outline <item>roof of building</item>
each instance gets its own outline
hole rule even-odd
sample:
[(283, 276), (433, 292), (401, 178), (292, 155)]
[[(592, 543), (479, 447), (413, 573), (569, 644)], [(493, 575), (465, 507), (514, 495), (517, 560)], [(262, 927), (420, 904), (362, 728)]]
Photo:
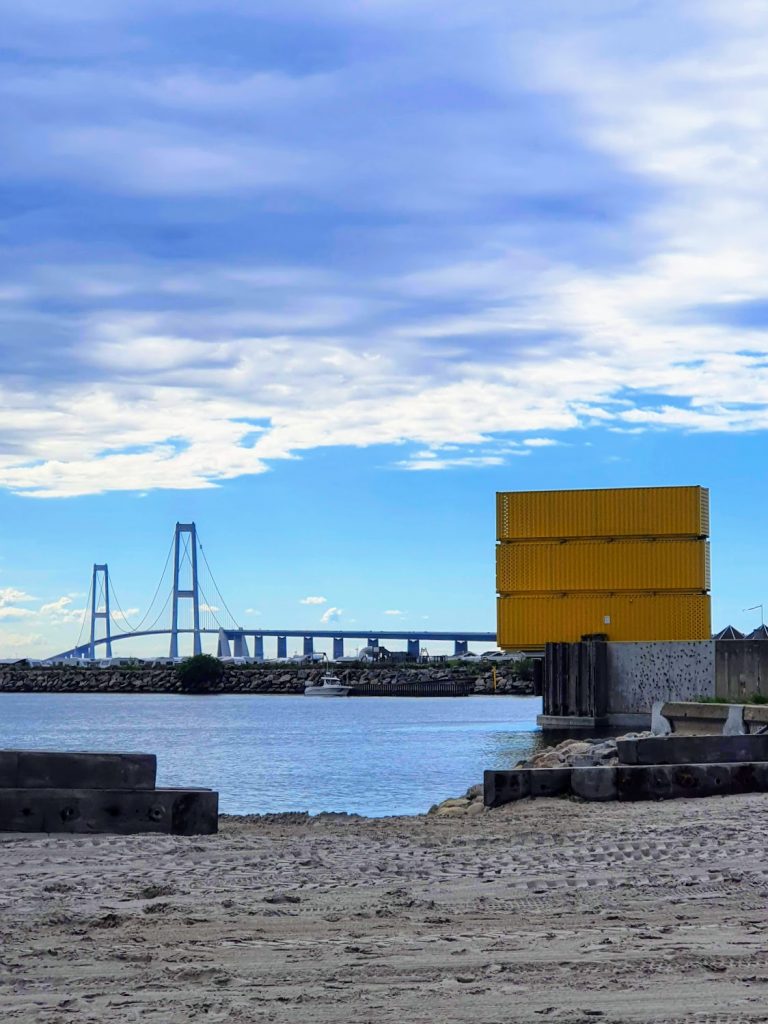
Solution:
[(713, 639), (718, 640), (744, 639), (746, 635), (731, 625), (728, 625), (714, 635)]

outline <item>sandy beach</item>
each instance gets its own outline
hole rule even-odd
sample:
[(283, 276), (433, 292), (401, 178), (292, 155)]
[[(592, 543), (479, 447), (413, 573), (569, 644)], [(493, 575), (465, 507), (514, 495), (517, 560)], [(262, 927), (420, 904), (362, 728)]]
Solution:
[(604, 1021), (731, 1022), (768, 1020), (767, 861), (768, 798), (750, 795), (656, 804), (586, 804), (565, 800), (524, 802), (481, 814), (378, 819), (290, 815), (261, 818), (223, 818), (219, 835), (200, 838), (0, 835), (0, 1000), (3, 1021), (84, 1022), (417, 1022)]

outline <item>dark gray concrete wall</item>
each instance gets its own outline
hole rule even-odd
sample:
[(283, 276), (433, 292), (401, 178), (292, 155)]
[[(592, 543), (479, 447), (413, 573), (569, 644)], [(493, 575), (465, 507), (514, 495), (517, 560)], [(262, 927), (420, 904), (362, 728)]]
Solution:
[(754, 694), (759, 694), (768, 697), (768, 641), (734, 640), (736, 641), (717, 641), (715, 656), (716, 696), (732, 700), (745, 699)]
[(607, 643), (608, 673), (608, 703), (607, 710), (608, 714), (649, 713), (655, 701), (682, 700), (693, 700), (701, 696), (713, 696), (715, 692), (715, 641), (693, 641), (687, 642)]

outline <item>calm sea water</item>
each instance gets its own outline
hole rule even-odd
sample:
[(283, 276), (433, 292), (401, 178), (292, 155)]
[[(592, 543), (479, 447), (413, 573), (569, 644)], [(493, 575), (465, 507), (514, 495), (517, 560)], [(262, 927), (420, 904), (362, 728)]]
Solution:
[(158, 785), (212, 787), (220, 792), (220, 810), (229, 813), (259, 813), (295, 810), (355, 812), (371, 816), (420, 813), (446, 797), (457, 795), (481, 780), (484, 768), (512, 766), (539, 746), (535, 717), (541, 706), (540, 698), (513, 697), (312, 699), (301, 696), (234, 695), (207, 697), (156, 695), (50, 694), (0, 694), (0, 747), (60, 750), (144, 751), (158, 754)]

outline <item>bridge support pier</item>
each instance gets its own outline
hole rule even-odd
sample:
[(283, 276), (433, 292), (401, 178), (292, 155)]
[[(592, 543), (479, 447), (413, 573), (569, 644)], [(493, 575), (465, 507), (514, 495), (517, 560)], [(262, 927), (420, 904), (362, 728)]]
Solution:
[(368, 637), (367, 640), (367, 646), (375, 648), (379, 647), (380, 642), (378, 637)]
[(420, 639), (407, 639), (407, 653), (408, 657), (418, 661), (420, 653), (420, 646), (421, 642)]
[(260, 635), (254, 636), (254, 657), (258, 660), (264, 660), (264, 638)]
[(314, 640), (313, 636), (309, 635), (305, 635), (303, 638), (303, 652), (304, 656), (308, 656), (314, 654)]
[(468, 652), (468, 642), (465, 640), (458, 640), (458, 639), (454, 641), (454, 656), (457, 656), (465, 654)]
[(231, 657), (231, 651), (228, 637), (223, 629), (220, 629), (218, 634), (217, 657), (222, 658), (226, 658)]
[(242, 634), (236, 634), (233, 639), (234, 641), (234, 657), (243, 657), (248, 658), (250, 655), (248, 648), (246, 637)]
[(336, 660), (344, 656), (344, 641), (343, 637), (333, 637), (333, 659)]
[(277, 657), (283, 659), (287, 658), (287, 637), (283, 635), (277, 637)]

